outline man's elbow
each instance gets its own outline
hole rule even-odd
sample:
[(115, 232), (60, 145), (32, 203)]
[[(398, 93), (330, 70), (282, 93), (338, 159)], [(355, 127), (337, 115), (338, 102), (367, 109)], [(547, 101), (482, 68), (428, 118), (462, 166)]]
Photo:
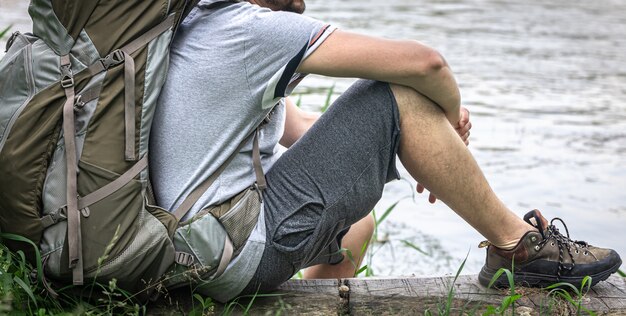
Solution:
[(438, 73), (445, 68), (449, 66), (448, 65), (443, 56), (437, 51), (433, 49), (429, 49), (424, 59), (421, 63), (422, 64), (419, 71), (422, 76), (429, 76)]
[(414, 42), (413, 56), (409, 58), (412, 64), (413, 74), (422, 77), (426, 77), (430, 76), (439, 72), (448, 66), (447, 62), (441, 54), (436, 50), (430, 47), (424, 45), (418, 42)]

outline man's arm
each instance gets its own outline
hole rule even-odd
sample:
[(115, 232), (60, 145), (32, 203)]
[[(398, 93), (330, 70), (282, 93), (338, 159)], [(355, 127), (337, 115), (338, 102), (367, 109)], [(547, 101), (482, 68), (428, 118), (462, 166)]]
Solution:
[(290, 147), (316, 122), (320, 115), (316, 113), (307, 112), (297, 107), (289, 97), (285, 98), (286, 116), (285, 129), (282, 137), (280, 141), (280, 144), (288, 148)]
[(305, 73), (311, 73), (336, 77), (351, 77), (378, 80), (407, 86), (414, 89), (430, 99), (441, 107), (452, 125), (457, 128), (460, 118), (460, 94), (454, 77), (445, 59), (435, 50), (416, 41), (410, 41), (390, 40), (336, 30), (308, 57), (299, 65), (298, 72)]

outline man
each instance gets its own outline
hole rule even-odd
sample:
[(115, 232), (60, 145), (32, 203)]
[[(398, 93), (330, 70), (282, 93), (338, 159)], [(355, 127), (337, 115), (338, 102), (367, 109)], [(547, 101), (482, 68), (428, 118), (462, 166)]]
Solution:
[[(369, 212), (380, 198), (385, 183), (399, 177), (395, 165), (396, 154), (409, 173), (419, 182), (418, 191), (428, 188), (431, 200), (440, 199), (489, 240), (486, 263), (478, 278), (485, 285), (500, 267), (508, 267), (515, 260), (517, 281), (540, 286), (560, 281), (578, 283), (589, 274), (595, 282), (605, 279), (619, 268), (621, 260), (615, 251), (573, 241), (562, 235), (535, 210), (521, 220), (496, 197), (467, 148), (471, 125), (468, 111), (460, 106), (460, 93), (449, 66), (440, 54), (419, 42), (390, 40), (350, 33), (302, 16), (305, 6), (303, 0), (263, 0), (235, 1), (203, 0), (179, 28), (173, 45), (170, 69), (153, 125), (151, 166), (157, 198), (165, 208), (176, 209), (190, 193), (208, 178), (236, 152), (235, 157), (193, 207), (187, 218), (201, 210), (227, 201), (255, 183), (251, 153), (254, 147), (248, 136), (260, 125), (259, 145), (262, 165), (266, 173), (267, 188), (263, 193), (263, 209), (245, 245), (224, 274), (209, 282), (212, 297), (223, 302), (238, 295), (272, 290), (305, 266), (305, 277), (350, 277), (354, 272), (354, 265), (339, 252), (339, 248), (349, 248), (358, 263), (361, 246), (369, 240), (373, 225)], [(301, 111), (286, 97), (306, 73), (369, 79), (356, 82), (321, 117)]]

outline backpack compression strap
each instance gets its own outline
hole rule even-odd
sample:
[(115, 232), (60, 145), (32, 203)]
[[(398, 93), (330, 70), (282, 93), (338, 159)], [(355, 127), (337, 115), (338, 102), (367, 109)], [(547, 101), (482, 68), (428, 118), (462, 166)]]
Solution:
[[(73, 285), (82, 285), (84, 280), (83, 271), (82, 248), (82, 238), (80, 228), (80, 216), (77, 186), (77, 152), (75, 140), (74, 111), (75, 95), (73, 74), (71, 68), (70, 55), (62, 55), (61, 60), (61, 85), (65, 93), (66, 100), (63, 106), (63, 122), (62, 126), (66, 151), (67, 177), (67, 230), (69, 267), (72, 271)], [(92, 76), (102, 72), (115, 65), (124, 62), (125, 102), (125, 160), (136, 160), (135, 149), (135, 99), (134, 95), (135, 83), (135, 72), (134, 61), (130, 55), (173, 26), (175, 21), (175, 14), (171, 14), (165, 20), (120, 49), (114, 51), (86, 69)], [(136, 174), (131, 177), (125, 176), (102, 188), (106, 192), (118, 189), (133, 178)], [(125, 174), (134, 172), (147, 162), (147, 156), (145, 161), (141, 160)], [(101, 191), (95, 196), (102, 195), (103, 191)], [(139, 170), (143, 170), (145, 166)]]
[(67, 217), (68, 225), (67, 230), (69, 261), (69, 268), (72, 269), (73, 281), (74, 285), (83, 285), (82, 240), (80, 230), (80, 214), (78, 210), (77, 175), (77, 153), (75, 139), (74, 108), (74, 99), (75, 95), (73, 75), (71, 69), (70, 55), (63, 55), (61, 58), (61, 85), (64, 90), (66, 100), (63, 106), (63, 123), (62, 127), (64, 135), (64, 141), (66, 150), (67, 180)]

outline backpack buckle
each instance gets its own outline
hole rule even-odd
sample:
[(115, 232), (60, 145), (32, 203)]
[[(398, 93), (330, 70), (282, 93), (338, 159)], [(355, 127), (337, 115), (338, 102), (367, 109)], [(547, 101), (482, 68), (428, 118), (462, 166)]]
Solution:
[(124, 52), (118, 49), (101, 59), (100, 60), (104, 69), (108, 69), (113, 66), (117, 65), (123, 62), (124, 62), (125, 58)]
[(175, 255), (175, 261), (176, 263), (187, 267), (191, 267), (195, 261), (193, 255), (189, 253), (183, 252), (176, 252)]
[(61, 87), (65, 89), (70, 88), (75, 85), (74, 84), (73, 74), (71, 69), (71, 65), (62, 65), (61, 68)]

